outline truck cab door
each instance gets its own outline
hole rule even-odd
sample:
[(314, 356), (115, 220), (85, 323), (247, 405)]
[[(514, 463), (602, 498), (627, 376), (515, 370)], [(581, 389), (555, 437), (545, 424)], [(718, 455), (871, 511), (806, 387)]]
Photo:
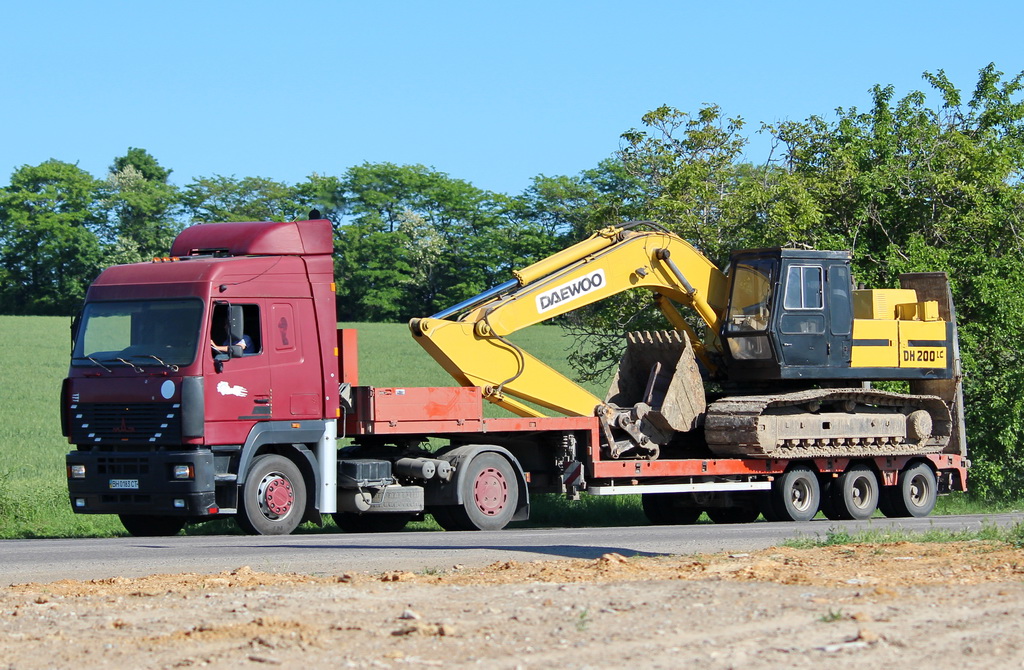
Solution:
[(239, 324), (246, 347), (226, 359), (210, 346), (206, 347), (208, 371), (204, 378), (206, 406), (207, 438), (211, 444), (241, 443), (246, 439), (253, 421), (270, 419), (271, 377), (264, 345), (264, 317), (259, 303), (241, 302), (231, 304), (223, 303), (214, 306), (210, 329), (210, 345), (237, 344), (240, 339), (237, 332), (228, 337), (220, 326), (222, 313), (227, 313), (228, 307), (244, 316), (243, 325)]
[(318, 419), (324, 417), (323, 375), (318, 354), (320, 350), (316, 337), (315, 316), (311, 300), (275, 300), (268, 304), (268, 335), (266, 349), (270, 358), (271, 374), (274, 393), (274, 419), (281, 420)]

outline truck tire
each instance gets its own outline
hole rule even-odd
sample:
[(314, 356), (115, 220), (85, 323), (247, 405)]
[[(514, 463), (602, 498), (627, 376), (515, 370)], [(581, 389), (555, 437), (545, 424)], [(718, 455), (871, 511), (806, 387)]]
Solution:
[(129, 534), (135, 537), (153, 537), (177, 535), (186, 525), (187, 519), (183, 517), (173, 516), (139, 515), (120, 514), (119, 517), (122, 524)]
[(445, 506), (441, 513), (433, 512), (436, 521), (446, 530), (499, 530), (505, 527), (516, 513), (519, 497), (518, 482), (513, 465), (502, 456), (493, 452), (482, 452), (473, 458), (467, 465), (460, 481), (462, 504)]
[[(876, 474), (868, 467), (861, 465), (856, 465), (851, 467), (838, 478), (829, 488), (829, 506), (836, 519), (843, 520), (864, 520), (870, 518), (878, 506), (880, 485)], [(834, 517), (826, 515), (830, 520)]]
[(760, 514), (760, 510), (752, 506), (747, 506), (725, 507), (709, 508), (705, 511), (711, 521), (717, 524), (732, 524), (751, 523), (757, 520)]
[(656, 525), (693, 525), (701, 515), (702, 509), (694, 504), (692, 496), (686, 494), (672, 493), (644, 493), (641, 497), (642, 508), (649, 521)]
[(915, 517), (919, 518), (927, 516), (934, 508), (937, 498), (938, 487), (934, 471), (926, 463), (918, 462), (907, 467), (899, 475), (897, 485), (884, 490), (885, 502), (880, 506), (884, 514), (888, 517), (894, 518)]
[(771, 504), (774, 515), (778, 520), (791, 521), (808, 521), (818, 513), (821, 494), (819, 481), (815, 472), (807, 466), (798, 465), (791, 468), (774, 480), (771, 492)]
[(414, 517), (415, 513), (382, 513), (360, 514), (348, 512), (338, 512), (331, 514), (335, 523), (342, 531), (357, 533), (388, 532), (396, 532), (402, 530)]
[(446, 506), (433, 506), (428, 510), (433, 517), (436, 523), (445, 531), (455, 531), (466, 530), (454, 517), (453, 510), (461, 508), (455, 504)]
[(288, 535), (301, 524), (306, 504), (306, 489), (305, 482), (298, 468), (291, 460), (277, 454), (265, 454), (254, 459), (247, 475), (240, 498), (238, 514), (236, 520), (241, 529), (248, 534), (269, 535)]
[(827, 519), (835, 521), (846, 518), (842, 516), (838, 506), (835, 502), (838, 495), (837, 491), (838, 487), (838, 478), (833, 479), (824, 479), (821, 483), (821, 492), (820, 511)]

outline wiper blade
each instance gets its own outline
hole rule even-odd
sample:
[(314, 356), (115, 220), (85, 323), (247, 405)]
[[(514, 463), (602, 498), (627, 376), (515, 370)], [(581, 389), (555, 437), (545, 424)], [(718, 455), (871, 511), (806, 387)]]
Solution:
[(174, 372), (179, 371), (179, 366), (175, 364), (169, 364), (164, 361), (155, 355), (150, 354), (148, 355), (144, 355), (144, 357), (151, 358), (155, 360), (162, 365)]
[(113, 371), (98, 360), (90, 356), (84, 356), (82, 357), (78, 357), (72, 360), (87, 360), (109, 372)]
[(129, 366), (137, 373), (143, 373), (144, 369), (129, 361), (123, 358), (117, 358), (116, 360), (125, 364)]

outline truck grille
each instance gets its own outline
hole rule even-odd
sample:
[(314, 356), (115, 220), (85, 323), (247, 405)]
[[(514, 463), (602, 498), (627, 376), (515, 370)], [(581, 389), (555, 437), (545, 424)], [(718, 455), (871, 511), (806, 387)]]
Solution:
[(96, 460), (96, 473), (103, 476), (116, 477), (135, 477), (149, 475), (151, 458), (145, 457), (98, 456)]
[(154, 404), (78, 403), (70, 406), (71, 441), (80, 445), (133, 445), (181, 444), (181, 403)]

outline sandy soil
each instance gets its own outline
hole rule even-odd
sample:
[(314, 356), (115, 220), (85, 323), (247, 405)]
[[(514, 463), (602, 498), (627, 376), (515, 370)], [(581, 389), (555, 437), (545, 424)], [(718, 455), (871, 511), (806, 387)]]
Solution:
[(774, 548), (756, 553), (633, 558), (610, 554), (593, 561), (506, 562), (475, 570), (456, 566), (446, 572), (321, 575), (257, 573), (246, 567), (217, 575), (156, 575), (145, 578), (22, 584), (0, 589), (0, 668), (178, 668), (182, 667), (385, 668), (449, 667), (520, 668), (667, 668), (890, 667), (897, 662), (928, 668), (1024, 668), (1024, 551), (999, 543), (969, 542), (956, 544), (853, 545), (812, 549)]

